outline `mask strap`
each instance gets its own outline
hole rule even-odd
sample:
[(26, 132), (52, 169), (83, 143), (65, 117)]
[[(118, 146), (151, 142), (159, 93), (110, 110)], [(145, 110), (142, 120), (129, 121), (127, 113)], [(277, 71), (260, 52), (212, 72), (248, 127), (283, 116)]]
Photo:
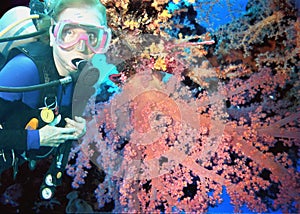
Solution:
[(103, 48), (105, 45), (107, 41), (106, 42), (107, 38), (107, 34), (106, 31), (102, 37), (101, 44), (100, 43), (100, 48)]

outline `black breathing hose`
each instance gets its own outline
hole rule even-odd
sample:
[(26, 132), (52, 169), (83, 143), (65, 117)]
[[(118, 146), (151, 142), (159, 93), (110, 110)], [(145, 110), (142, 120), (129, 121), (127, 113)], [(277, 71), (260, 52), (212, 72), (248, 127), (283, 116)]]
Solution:
[(71, 73), (70, 76), (65, 76), (67, 77), (58, 80), (54, 80), (50, 82), (46, 83), (39, 84), (30, 86), (18, 87), (10, 87), (0, 86), (0, 92), (10, 92), (14, 93), (21, 92), (25, 92), (37, 90), (41, 90), (39, 89), (55, 86), (61, 84), (61, 85), (66, 84), (72, 82), (76, 82), (79, 75), (81, 71), (85, 66), (87, 63), (87, 61), (86, 60), (82, 60), (76, 64), (79, 71)]
[(45, 33), (49, 30), (45, 29), (42, 29), (36, 32), (31, 33), (17, 36), (6, 37), (4, 38), (0, 38), (0, 43), (11, 41), (20, 40), (29, 38), (34, 37)]
[(36, 85), (20, 87), (10, 87), (0, 86), (0, 92), (15, 92), (13, 93), (20, 92), (25, 92), (37, 90), (41, 90), (39, 89), (55, 86), (61, 84), (66, 84), (72, 81), (72, 78), (69, 76), (68, 76), (64, 78), (59, 80), (55, 80), (50, 82)]

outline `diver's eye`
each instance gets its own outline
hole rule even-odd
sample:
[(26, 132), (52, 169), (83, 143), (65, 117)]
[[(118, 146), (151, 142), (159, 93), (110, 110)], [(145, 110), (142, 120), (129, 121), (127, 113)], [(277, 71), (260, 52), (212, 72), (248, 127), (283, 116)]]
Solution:
[(94, 33), (90, 33), (90, 31), (88, 34), (90, 41), (94, 41), (96, 37)]
[(69, 42), (74, 40), (74, 38), (75, 40), (77, 36), (76, 29), (70, 27), (68, 28), (64, 28), (64, 30), (62, 32), (62, 36), (61, 36), (63, 41), (65, 42)]
[(89, 41), (91, 44), (92, 46), (93, 44), (93, 46), (97, 44), (97, 36), (94, 32), (90, 32), (88, 33)]

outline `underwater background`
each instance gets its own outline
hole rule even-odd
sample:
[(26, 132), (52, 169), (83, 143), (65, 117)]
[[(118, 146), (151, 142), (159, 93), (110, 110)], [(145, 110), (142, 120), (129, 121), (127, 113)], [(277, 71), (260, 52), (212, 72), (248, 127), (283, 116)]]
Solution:
[[(38, 162), (35, 171), (29, 171), (27, 164), (22, 165), (15, 182), (12, 178), (12, 170), (5, 171), (0, 178), (0, 210), (9, 213), (87, 213), (97, 212), (132, 213), (237, 213), (299, 213), (300, 205), (299, 173), (300, 117), (299, 111), (300, 85), (299, 71), (300, 43), (299, 2), (295, 0), (218, 0), (212, 1), (196, 0), (101, 0), (107, 8), (109, 26), (113, 32), (112, 43), (107, 55), (95, 55), (92, 63), (102, 72), (97, 86), (97, 95), (92, 98), (86, 109), (85, 116), (88, 122), (87, 133), (78, 144), (74, 144), (62, 186), (58, 187), (54, 200), (42, 201), (39, 196), (39, 188), (43, 178), (51, 163), (51, 157)], [(29, 1), (7, 1), (7, 5), (1, 3), (1, 15), (11, 7), (19, 5), (29, 6)]]

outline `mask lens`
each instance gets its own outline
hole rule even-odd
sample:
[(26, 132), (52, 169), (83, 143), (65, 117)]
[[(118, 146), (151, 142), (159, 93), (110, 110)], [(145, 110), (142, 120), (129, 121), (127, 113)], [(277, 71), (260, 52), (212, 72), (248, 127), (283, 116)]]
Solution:
[(77, 26), (70, 24), (65, 24), (58, 35), (58, 38), (59, 42), (65, 46), (71, 46), (77, 43), (79, 39), (80, 35), (80, 28)]
[(102, 38), (103, 33), (103, 29), (97, 28), (89, 28), (91, 29), (86, 29), (86, 32), (88, 36), (88, 42), (91, 47), (96, 48), (98, 47)]
[(79, 42), (81, 40), (85, 40), (87, 45), (93, 52), (98, 53), (104, 53), (107, 49), (110, 41), (111, 33), (110, 29), (103, 26), (93, 26), (85, 25), (74, 23), (60, 23), (58, 27), (59, 28), (54, 35), (56, 38), (59, 45), (63, 48), (69, 48), (73, 46)]

